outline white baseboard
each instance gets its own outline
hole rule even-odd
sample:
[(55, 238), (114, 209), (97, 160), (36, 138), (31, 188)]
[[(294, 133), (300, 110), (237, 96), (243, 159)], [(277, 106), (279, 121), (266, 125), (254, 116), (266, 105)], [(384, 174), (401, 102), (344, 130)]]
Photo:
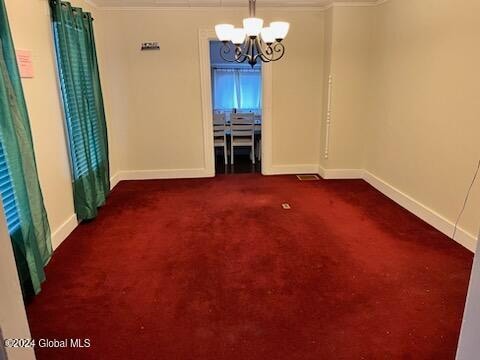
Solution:
[(73, 214), (58, 228), (51, 234), (52, 247), (54, 251), (71, 233), (78, 225), (78, 222), (76, 214)]
[(110, 190), (111, 190), (121, 181), (120, 176), (120, 172), (115, 173), (110, 179)]
[(364, 170), (362, 169), (328, 169), (321, 167), (319, 167), (319, 175), (324, 179), (363, 179), (364, 175)]
[[(438, 213), (409, 196), (388, 183), (365, 170), (359, 169), (326, 169), (314, 164), (303, 164), (301, 165), (276, 165), (264, 170), (264, 175), (314, 174), (318, 174), (325, 179), (363, 179), (376, 189), (427, 223), (451, 238), (455, 224)], [(198, 178), (213, 177), (215, 174), (203, 168), (196, 169), (143, 170), (117, 172), (111, 179), (111, 188), (115, 187), (121, 180), (132, 180)], [(52, 245), (55, 250), (63, 241), (75, 228), (78, 224), (75, 213), (70, 218), (63, 223), (52, 235)], [(475, 252), (477, 241), (476, 236), (459, 227), (454, 240), (469, 250)]]
[[(364, 175), (363, 179), (372, 186), (397, 203), (430, 225), (451, 238), (454, 230), (454, 223), (444, 217), (406, 194), (397, 189), (383, 180), (368, 172), (369, 171), (364, 171)], [(456, 236), (454, 240), (469, 250), (475, 252), (477, 240), (475, 236), (461, 228), (457, 228)]]
[[(147, 170), (125, 171), (119, 171), (110, 178), (111, 188), (112, 190), (121, 180), (134, 180), (157, 179), (194, 178), (213, 177), (215, 174), (208, 171), (202, 168), (203, 169), (184, 169), (162, 170)], [(78, 222), (76, 214), (74, 214), (69, 218), (52, 233), (51, 238), (53, 251), (71, 234), (71, 232), (78, 226)]]
[(173, 169), (151, 170), (143, 170), (121, 171), (118, 173), (119, 181), (126, 180), (137, 180), (160, 179), (171, 179), (194, 178), (203, 178), (216, 176), (214, 172), (213, 173), (204, 168), (192, 169)]
[[(404, 193), (380, 178), (365, 170), (361, 169), (326, 169), (320, 166), (318, 174), (324, 179), (363, 179), (376, 189), (430, 225), (451, 238), (454, 230), (454, 223), (428, 207)], [(454, 240), (469, 250), (475, 252), (477, 241), (476, 236), (459, 227), (458, 227)]]
[(273, 165), (266, 169), (262, 169), (263, 175), (279, 175), (312, 174), (318, 174), (319, 168), (318, 164), (303, 164), (299, 165)]

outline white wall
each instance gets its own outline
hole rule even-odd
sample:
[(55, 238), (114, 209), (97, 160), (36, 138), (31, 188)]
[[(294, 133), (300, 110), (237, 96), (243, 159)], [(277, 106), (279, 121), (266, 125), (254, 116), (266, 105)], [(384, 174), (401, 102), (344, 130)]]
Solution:
[[(480, 103), (477, 98), (480, 91), (480, 48), (473, 46), (480, 34), (480, 25), (476, 15), (480, 9), (480, 1), (470, 0), (459, 3), (453, 0), (389, 0), (373, 7), (350, 7), (336, 6), (328, 10), (326, 20), (326, 72), (333, 75), (332, 107), (329, 158), (320, 160), (320, 172), (327, 177), (362, 177), (390, 197), (448, 235), (452, 235), (454, 223), (459, 212), (480, 156), (480, 150), (476, 137), (480, 130)], [(478, 184), (474, 188), (457, 235), (458, 241), (473, 251), (480, 222), (476, 214), (480, 213), (480, 188)], [(325, 131), (321, 131), (322, 153), (325, 143)]]
[(480, 353), (480, 344), (479, 340), (480, 328), (480, 242), (478, 242), (471, 275), (468, 293), (466, 306), (464, 314), (456, 358), (458, 360), (477, 360)]
[[(3, 209), (0, 205), (0, 262), (1, 266), (0, 275), (0, 326), (4, 339), (30, 339), (31, 337), (26, 315), (23, 301), (10, 238), (7, 231)], [(33, 349), (29, 348), (6, 348), (8, 358), (11, 360), (28, 360), (35, 359)]]
[[(76, 217), (74, 213), (70, 168), (65, 133), (62, 105), (58, 86), (50, 12), (48, 0), (33, 0), (29, 1), (5, 0), (6, 6), (15, 47), (32, 51), (35, 74), (34, 79), (22, 79), (23, 87), (29, 114), (40, 182), (52, 232), (52, 241), (55, 248), (76, 225)], [(96, 19), (95, 26), (103, 21), (99, 20), (100, 12), (82, 0), (72, 1), (73, 5), (80, 6), (87, 11), (91, 11)], [(111, 150), (113, 159), (111, 172), (115, 172), (115, 156)], [(96, 31), (97, 38), (102, 42), (101, 31)], [(99, 53), (99, 61), (101, 66), (102, 57)]]
[[(228, 21), (239, 24), (243, 15), (236, 9), (149, 10), (108, 10), (108, 15), (104, 19), (109, 54), (103, 70), (105, 95), (110, 107), (110, 114), (115, 113), (115, 130), (120, 170), (127, 171), (155, 171), (192, 170), (204, 168), (203, 134), (198, 35), (199, 29), (212, 29), (216, 23)], [(267, 20), (284, 19), (292, 22), (292, 30), (285, 42), (287, 52), (284, 59), (273, 66), (273, 165), (319, 164), (320, 122), (322, 107), (323, 53), (323, 12), (294, 10), (289, 12), (276, 9), (266, 14), (258, 13)], [(141, 42), (158, 41), (161, 47), (160, 51), (140, 52)], [(320, 46), (313, 46), (310, 39), (314, 39)]]
[[(136, 10), (123, 11), (101, 10), (82, 0), (76, 0), (71, 3), (93, 13), (94, 22), (109, 133), (110, 165), (114, 183), (119, 179), (118, 174), (135, 175), (135, 171), (152, 171), (161, 175), (178, 169), (195, 172), (204, 168), (203, 133), (201, 104), (198, 29), (211, 29), (216, 23), (224, 21), (240, 23), (242, 17), (237, 9)], [(52, 241), (55, 248), (77, 225), (74, 212), (70, 170), (61, 101), (58, 86), (49, 6), (47, 0), (33, 0), (29, 2), (5, 0), (16, 48), (32, 50), (36, 78), (22, 80), (30, 118), (40, 180), (52, 233)], [(276, 19), (291, 21), (292, 30), (285, 42), (287, 50), (284, 60), (273, 66), (273, 165), (299, 171), (306, 166), (316, 168), (320, 160), (320, 120), (322, 115), (323, 77), (323, 11), (275, 9), (261, 15), (268, 21)], [(139, 52), (141, 41), (160, 41), (161, 52)], [(313, 47), (311, 38), (320, 45)]]
[[(370, 41), (372, 29), (373, 12), (371, 7), (333, 7), (327, 11), (326, 32), (327, 56), (325, 74), (325, 93), (326, 91), (328, 73), (332, 76), (331, 105), (331, 120), (329, 137), (328, 158), (325, 158), (325, 146), (327, 134), (325, 130), (321, 132), (321, 167), (328, 169), (360, 169), (364, 167), (366, 136), (366, 129), (365, 122), (368, 116), (368, 83), (370, 56)], [(324, 115), (322, 128), (325, 129), (327, 96), (324, 96)]]
[[(15, 47), (32, 51), (35, 74), (34, 79), (23, 79), (22, 82), (29, 114), (40, 182), (52, 232), (52, 241), (54, 246), (64, 239), (76, 224), (76, 218), (74, 214), (70, 170), (64, 130), (63, 114), (58, 90), (50, 15), (48, 0), (33, 0), (29, 1), (5, 0), (8, 15)], [(7, 232), (2, 207), (0, 207), (0, 322), (4, 338), (31, 338), (16, 269), (10, 238)], [(8, 348), (7, 353), (10, 360), (27, 360), (35, 358), (33, 350)], [(94, 16), (99, 15), (88, 4), (80, 0), (72, 3), (94, 12)]]
[[(286, 58), (273, 65), (273, 166), (295, 169), (319, 166), (328, 169), (364, 169), (428, 209), (450, 226), (458, 212), (480, 152), (475, 143), (480, 112), (477, 95), (480, 89), (479, 73), (476, 69), (480, 56), (478, 47), (473, 46), (479, 34), (479, 26), (474, 14), (479, 10), (479, 1), (467, 0), (460, 7), (454, 0), (390, 0), (376, 7), (335, 7), (325, 11), (269, 9), (268, 13), (259, 12), (266, 20), (283, 19), (292, 22), (292, 29), (286, 41)], [(239, 23), (242, 16), (237, 9), (101, 10), (79, 0), (75, 4), (93, 12), (109, 132), (112, 176), (120, 172), (194, 170), (204, 168), (203, 137), (198, 49), (198, 29), (212, 29), (214, 24), (223, 21)], [(58, 91), (49, 12), (47, 0), (20, 1), (6, 0), (16, 47), (33, 50), (36, 78), (23, 80), (31, 122), (40, 178), (55, 245), (75, 226), (70, 175), (60, 99)], [(323, 159), (325, 94), (325, 83), (328, 72), (333, 74), (332, 122), (329, 159)], [(473, 235), (479, 225), (475, 215), (480, 209), (474, 201), (464, 215), (460, 226)], [(139, 46), (143, 41), (160, 41), (160, 52), (139, 52)], [(476, 186), (472, 199), (479, 199), (480, 191)]]
[[(365, 138), (366, 150), (366, 169), (392, 186), (430, 209), (448, 222), (454, 222), (462, 203), (480, 156), (478, 136), (480, 132), (480, 70), (480, 47), (475, 46), (480, 36), (480, 23), (477, 18), (480, 11), (480, 2), (476, 0), (457, 1), (453, 0), (392, 0), (372, 9), (375, 13), (369, 80), (366, 87), (371, 93), (370, 111), (366, 120), (369, 128)], [(474, 239), (479, 227), (480, 199), (480, 187), (478, 183), (473, 190), (471, 200), (460, 224)]]
[[(287, 50), (285, 58), (273, 66), (273, 165), (291, 167), (320, 164), (327, 169), (363, 168), (451, 225), (459, 210), (480, 153), (477, 136), (480, 132), (480, 71), (480, 48), (476, 45), (480, 36), (480, 1), (466, 0), (460, 4), (453, 0), (390, 0), (376, 7), (337, 7), (324, 11), (270, 9), (268, 13), (259, 12), (266, 20), (281, 19), (291, 21), (292, 29), (285, 43)], [(242, 16), (237, 9), (132, 10), (99, 10), (79, 0), (74, 3), (94, 12), (97, 42), (109, 129), (112, 175), (121, 172), (190, 169), (200, 169), (204, 166), (198, 37), (198, 29), (212, 29), (215, 23), (227, 21), (239, 24)], [(55, 66), (48, 0), (6, 1), (16, 48), (33, 50), (36, 78), (22, 80), (30, 116), (40, 178), (54, 239), (62, 239), (75, 224), (69, 166)], [(326, 75), (331, 72), (334, 77), (331, 144), (329, 159), (321, 159), (325, 139), (321, 124), (324, 113)], [(480, 189), (477, 184), (461, 225), (470, 235), (477, 232), (480, 209)], [(139, 52), (140, 44), (146, 41), (160, 41), (161, 52)]]

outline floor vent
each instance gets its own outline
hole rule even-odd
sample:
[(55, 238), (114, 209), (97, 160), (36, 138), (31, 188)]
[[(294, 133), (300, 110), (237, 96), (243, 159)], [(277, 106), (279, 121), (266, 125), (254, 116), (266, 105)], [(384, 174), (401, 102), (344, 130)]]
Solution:
[(297, 175), (297, 178), (301, 181), (317, 181), (321, 179), (316, 175)]

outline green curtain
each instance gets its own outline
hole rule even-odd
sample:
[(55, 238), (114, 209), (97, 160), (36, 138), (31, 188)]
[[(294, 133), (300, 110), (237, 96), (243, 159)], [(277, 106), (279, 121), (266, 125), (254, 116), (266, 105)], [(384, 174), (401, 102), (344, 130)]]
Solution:
[(20, 279), (25, 296), (32, 291), (38, 293), (45, 278), (44, 268), (51, 256), (52, 250), (49, 225), (38, 178), (33, 145), (28, 115), (21, 82), (18, 69), (4, 1), (0, 0), (0, 141), (4, 151), (15, 195), (20, 221), (20, 228), (11, 234)]
[(103, 205), (110, 190), (108, 148), (106, 121), (98, 68), (92, 17), (90, 13), (85, 13), (79, 8), (72, 7), (70, 3), (56, 0), (51, 0), (57, 58), (68, 134), (73, 177), (74, 199), (77, 216), (79, 220), (91, 219), (97, 216), (98, 207)]

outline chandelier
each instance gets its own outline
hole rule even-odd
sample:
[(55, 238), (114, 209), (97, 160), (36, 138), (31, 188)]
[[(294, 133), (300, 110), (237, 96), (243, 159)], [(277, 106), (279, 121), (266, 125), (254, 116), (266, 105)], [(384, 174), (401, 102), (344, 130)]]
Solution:
[(249, 0), (249, 9), (250, 17), (243, 19), (243, 28), (236, 28), (230, 24), (220, 24), (215, 26), (216, 35), (223, 44), (220, 50), (220, 54), (223, 59), (228, 62), (241, 63), (248, 62), (253, 68), (259, 60), (266, 63), (279, 60), (282, 58), (285, 52), (285, 48), (282, 41), (288, 33), (290, 25), (288, 22), (279, 21), (271, 22), (269, 26), (263, 28), (263, 19), (255, 17), (255, 12), (256, 0)]

